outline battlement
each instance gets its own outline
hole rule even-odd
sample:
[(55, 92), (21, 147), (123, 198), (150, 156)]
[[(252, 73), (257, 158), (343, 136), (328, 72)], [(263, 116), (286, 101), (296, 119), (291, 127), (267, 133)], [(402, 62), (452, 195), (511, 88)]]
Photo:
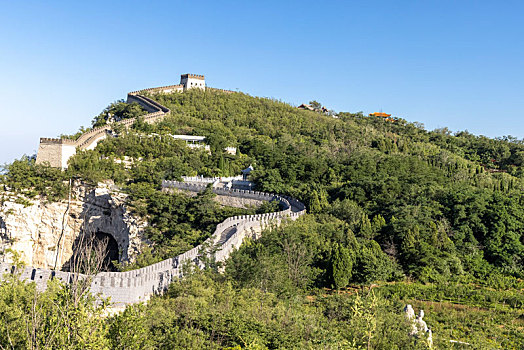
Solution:
[(40, 138), (40, 143), (51, 144), (69, 144), (73, 145), (75, 144), (75, 140), (59, 138)]
[(52, 138), (40, 138), (40, 142), (36, 162), (38, 164), (48, 163), (50, 166), (65, 169), (67, 166), (67, 162), (71, 156), (76, 153), (76, 141), (68, 139)]
[(189, 78), (196, 79), (205, 80), (205, 76), (203, 75), (192, 74), (186, 73), (188, 74), (183, 74), (181, 75), (181, 79), (185, 79)]
[(181, 77), (180, 82), (183, 86), (183, 90), (193, 89), (196, 88), (200, 89), (205, 90), (205, 79), (204, 75), (188, 74), (182, 74)]
[(184, 88), (182, 84), (177, 84), (175, 85), (171, 85), (159, 87), (149, 88), (144, 89), (131, 92), (128, 93), (128, 95), (136, 96), (145, 93), (155, 94), (158, 93), (169, 93), (173, 91), (179, 91)]
[[(84, 150), (94, 149), (99, 141), (105, 139), (112, 126), (110, 125), (104, 125), (90, 130), (82, 134), (75, 140), (55, 138), (40, 138), (40, 145), (38, 150), (36, 164), (48, 163), (54, 167), (67, 168), (67, 164), (70, 157), (76, 154), (76, 148)], [(168, 108), (153, 100), (140, 94), (147, 92), (153, 93), (159, 91), (165, 91), (172, 87), (181, 90), (183, 85), (174, 85), (169, 87), (153, 88), (128, 93), (128, 103), (133, 102), (139, 103), (149, 113), (142, 117), (148, 123), (153, 123), (160, 120), (171, 111)], [(136, 121), (136, 118), (121, 120), (118, 124), (129, 127)]]
[(224, 89), (209, 87), (206, 88), (213, 91), (217, 91), (226, 93), (230, 94), (228, 93), (236, 93), (236, 91), (235, 91)]
[[(75, 147), (84, 150), (89, 149), (93, 149), (99, 141), (107, 137), (107, 132), (111, 130), (112, 125), (106, 125), (92, 129), (82, 134), (76, 140), (53, 138), (40, 138), (40, 145), (37, 156), (37, 164), (49, 162), (50, 166), (66, 168), (68, 159), (76, 153)], [(154, 123), (161, 120), (166, 115), (170, 112), (169, 108), (144, 95), (151, 94), (181, 92), (194, 88), (204, 90), (206, 89), (205, 80), (205, 76), (196, 74), (186, 73), (188, 74), (182, 74), (180, 84), (149, 88), (141, 90), (129, 92), (127, 98), (128, 103), (137, 102), (149, 113), (142, 117), (148, 123)], [(115, 125), (131, 126), (136, 120), (136, 118), (119, 121)], [(230, 93), (235, 91), (217, 89), (212, 90)]]

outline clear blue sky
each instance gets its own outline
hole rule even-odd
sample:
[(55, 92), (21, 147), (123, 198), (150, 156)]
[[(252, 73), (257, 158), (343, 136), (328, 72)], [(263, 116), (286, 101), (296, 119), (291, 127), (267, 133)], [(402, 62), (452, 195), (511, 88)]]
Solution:
[(205, 74), (208, 86), (240, 90), (253, 95), (273, 97), (296, 105), (316, 99), (334, 110), (367, 113), (381, 110), (412, 121), (423, 122), (428, 130), (445, 126), (454, 131), (464, 130), (493, 137), (507, 135), (524, 138), (524, 27), (522, 20), (524, 5), (523, 1), (445, 1), (260, 1), (22, 1), (0, 0), (0, 164), (37, 151), (39, 137), (55, 137), (62, 133), (74, 133), (81, 125), (88, 126), (92, 118), (111, 102), (125, 97), (128, 91), (178, 82), (181, 73)]

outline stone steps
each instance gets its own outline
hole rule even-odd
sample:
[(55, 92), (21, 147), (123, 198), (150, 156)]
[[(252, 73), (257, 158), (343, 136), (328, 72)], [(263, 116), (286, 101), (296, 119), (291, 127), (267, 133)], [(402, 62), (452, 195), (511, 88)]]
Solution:
[(236, 226), (232, 226), (234, 227), (231, 227), (222, 232), (220, 239), (217, 241), (217, 245), (222, 246), (233, 234), (237, 232)]

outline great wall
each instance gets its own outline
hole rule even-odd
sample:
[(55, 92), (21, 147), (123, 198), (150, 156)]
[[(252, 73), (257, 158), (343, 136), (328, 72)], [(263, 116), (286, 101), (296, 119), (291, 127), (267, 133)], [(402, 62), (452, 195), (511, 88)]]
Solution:
[[(70, 157), (76, 153), (76, 149), (87, 150), (94, 149), (98, 142), (106, 138), (109, 131), (115, 127), (115, 125), (103, 125), (105, 126), (95, 128), (83, 134), (75, 140), (54, 138), (40, 138), (40, 142), (37, 157), (36, 164), (42, 164), (47, 162), (54, 167), (67, 168), (67, 163)], [(128, 94), (127, 102), (137, 102), (149, 113), (142, 117), (146, 123), (154, 123), (160, 120), (171, 111), (170, 110), (151, 99), (145, 96), (140, 96), (138, 92), (132, 92)], [(136, 118), (131, 118), (120, 121), (114, 124), (128, 127), (136, 122)]]
[[(295, 220), (306, 212), (305, 205), (295, 199), (285, 196), (248, 190), (221, 188), (213, 188), (213, 192), (220, 196), (257, 201), (279, 201), (281, 211), (264, 214), (236, 216), (228, 218), (218, 225), (212, 235), (203, 243), (180, 255), (140, 269), (124, 272), (103, 272), (90, 276), (61, 271), (28, 267), (18, 268), (10, 263), (0, 263), (1, 274), (19, 274), (21, 279), (36, 283), (37, 290), (45, 290), (50, 279), (57, 279), (65, 283), (72, 283), (78, 280), (90, 281), (90, 290), (93, 294), (110, 299), (114, 308), (128, 304), (146, 301), (153, 295), (164, 292), (171, 282), (183, 277), (185, 264), (191, 263), (202, 268), (203, 262), (202, 256), (212, 257), (217, 262), (224, 262), (233, 250), (239, 247), (247, 237), (256, 239), (265, 228), (276, 226), (286, 220)], [(77, 140), (41, 138), (37, 159), (39, 163), (49, 162), (51, 166), (66, 168), (68, 159), (79, 149), (93, 149), (97, 142), (105, 138), (112, 125), (107, 125), (82, 134)], [(145, 122), (154, 123), (169, 113), (169, 109), (141, 94), (145, 92), (150, 93), (181, 91), (191, 87), (192, 79), (196, 80), (195, 84), (202, 84), (192, 87), (205, 89), (204, 76), (182, 75), (181, 84), (132, 92), (128, 94), (127, 102), (137, 102), (149, 112), (144, 118)], [(171, 181), (163, 181), (162, 188), (166, 190), (179, 190), (197, 192), (205, 190), (208, 181), (201, 179), (195, 183)], [(127, 126), (132, 125), (136, 119), (128, 119), (117, 123)]]
[[(199, 266), (203, 263), (200, 258), (206, 253), (206, 248), (216, 248), (216, 252), (212, 253), (216, 262), (225, 261), (234, 248), (238, 248), (246, 237), (257, 238), (262, 230), (273, 225), (278, 225), (284, 220), (295, 220), (306, 212), (305, 207), (301, 202), (289, 197), (255, 191), (237, 190), (230, 190), (217, 188), (212, 191), (218, 195), (252, 199), (262, 201), (279, 201), (282, 211), (264, 214), (236, 216), (228, 218), (218, 225), (212, 235), (202, 244), (180, 255), (143, 268), (126, 272), (101, 272), (91, 278), (90, 291), (95, 294), (99, 293), (104, 297), (110, 297), (112, 302), (116, 307), (132, 303), (147, 301), (151, 295), (164, 292), (171, 282), (182, 277), (184, 264), (190, 262)], [(20, 273), (20, 279), (35, 282), (39, 290), (45, 289), (49, 280), (53, 278), (57, 278), (65, 283), (70, 283), (77, 279), (85, 279), (89, 276), (67, 272), (25, 267), (19, 270), (12, 264), (1, 263), (0, 268), (3, 274), (8, 273)], [(161, 187), (178, 189), (186, 191), (198, 192), (207, 189), (205, 185), (195, 184), (173, 181), (164, 181)]]

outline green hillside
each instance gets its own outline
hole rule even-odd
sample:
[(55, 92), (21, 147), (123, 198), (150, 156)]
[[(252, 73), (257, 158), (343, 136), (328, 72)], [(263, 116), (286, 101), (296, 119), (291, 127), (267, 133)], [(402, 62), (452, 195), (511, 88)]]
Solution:
[[(338, 113), (338, 118), (298, 109), (280, 101), (210, 90), (149, 96), (170, 109), (172, 114), (154, 126), (139, 120), (127, 131), (118, 129), (119, 137), (106, 139), (91, 151), (82, 151), (72, 158), (66, 172), (36, 164), (27, 157), (9, 164), (1, 180), (5, 187), (29, 198), (42, 194), (52, 201), (68, 196), (67, 179), (76, 178), (91, 183), (111, 179), (130, 195), (129, 204), (137, 214), (148, 218), (151, 224), (146, 233), (153, 244), (135, 265), (120, 267), (126, 270), (170, 257), (202, 242), (223, 218), (243, 212), (216, 206), (205, 194), (196, 198), (160, 192), (161, 179), (179, 179), (182, 175), (233, 176), (252, 163), (252, 178), (258, 190), (293, 196), (307, 204), (308, 215), (281, 228), (268, 231), (257, 242), (246, 242), (226, 263), (223, 275), (210, 268), (173, 285), (166, 297), (156, 297), (146, 306), (131, 306), (123, 313), (98, 324), (85, 315), (82, 326), (96, 330), (90, 333), (103, 347), (125, 348), (230, 348), (393, 349), (426, 348), (408, 336), (409, 327), (400, 311), (407, 302), (425, 310), (437, 348), (451, 348), (451, 338), (472, 344), (464, 348), (522, 348), (524, 344), (524, 292), (524, 142), (512, 138), (492, 139), (461, 132), (453, 134), (446, 129), (427, 131), (420, 125), (400, 119), (392, 121), (350, 113)], [(27, 297), (32, 290), (15, 283), (0, 287), (0, 316), (6, 320), (16, 315), (9, 305), (18, 304), (22, 314), (28, 314)], [(169, 134), (204, 135), (212, 152), (188, 149), (182, 141), (173, 139)], [(111, 110), (122, 111), (122, 118), (142, 114), (139, 108), (114, 105)], [(49, 290), (43, 295), (42, 308), (60, 300), (60, 292)], [(0, 327), (0, 344), (8, 344), (9, 324)], [(131, 166), (114, 161), (125, 157), (135, 159)], [(223, 148), (237, 146), (237, 155), (228, 155)], [(30, 340), (20, 330), (21, 348)], [(94, 120), (96, 126), (105, 121), (103, 113)], [(24, 290), (14, 296), (9, 287)]]

